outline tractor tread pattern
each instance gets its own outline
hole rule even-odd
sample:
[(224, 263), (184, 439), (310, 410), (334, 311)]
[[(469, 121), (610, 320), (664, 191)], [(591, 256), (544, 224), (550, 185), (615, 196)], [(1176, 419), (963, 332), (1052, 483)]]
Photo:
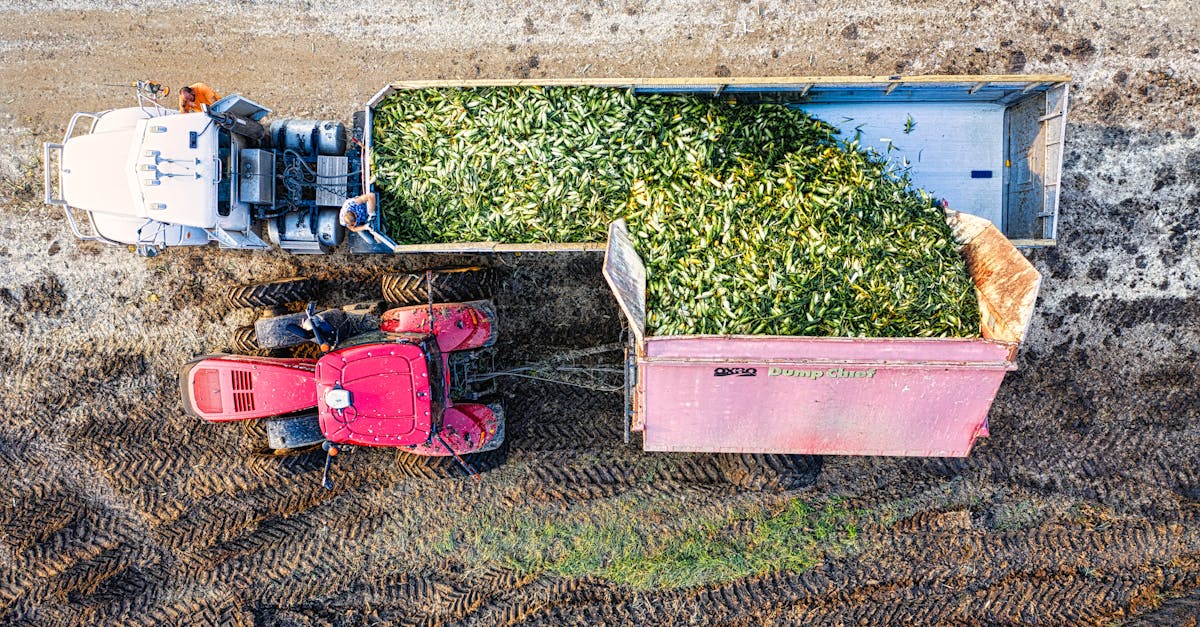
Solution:
[(496, 283), (496, 272), (491, 268), (477, 267), (455, 269), (431, 270), (427, 278), (426, 272), (395, 273), (385, 275), (382, 280), (382, 296), (387, 302), (400, 306), (426, 304), (431, 301), (436, 303), (449, 302), (462, 302), (487, 299), (491, 297)]
[(256, 355), (263, 353), (263, 350), (258, 343), (253, 325), (246, 325), (235, 328), (231, 336), (231, 347), (234, 352), (239, 354)]
[(313, 279), (305, 277), (294, 277), (278, 280), (234, 287), (229, 290), (227, 299), (231, 307), (240, 308), (270, 307), (299, 302), (306, 302), (315, 298), (317, 290), (317, 282)]

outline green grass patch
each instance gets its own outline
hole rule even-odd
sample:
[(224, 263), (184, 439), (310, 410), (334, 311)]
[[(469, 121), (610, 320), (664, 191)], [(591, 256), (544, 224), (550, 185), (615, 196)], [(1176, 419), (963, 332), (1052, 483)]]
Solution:
[(861, 513), (852, 510), (840, 499), (812, 505), (799, 499), (787, 499), (773, 508), (757, 507), (745, 512), (720, 515), (690, 515), (677, 509), (684, 505), (648, 504), (635, 498), (624, 498), (616, 507), (593, 513), (585, 520), (558, 520), (531, 511), (506, 520), (501, 515), (473, 517), (454, 529), (446, 529), (435, 549), (440, 553), (499, 563), (524, 574), (554, 573), (565, 576), (595, 576), (641, 590), (717, 584), (747, 576), (780, 571), (804, 571), (855, 546)]

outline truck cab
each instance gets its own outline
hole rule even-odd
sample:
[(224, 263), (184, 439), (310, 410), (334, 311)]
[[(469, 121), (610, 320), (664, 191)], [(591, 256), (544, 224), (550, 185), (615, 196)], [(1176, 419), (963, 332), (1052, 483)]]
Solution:
[(259, 123), (271, 111), (241, 96), (231, 94), (203, 112), (181, 114), (153, 103), (96, 113), (76, 113), (61, 143), (46, 143), (44, 150), (45, 202), (61, 207), (76, 238), (132, 246), (148, 257), (166, 247), (200, 245), (216, 241), (221, 248), (265, 249), (268, 239), (293, 252), (320, 252), (341, 243), (343, 232), (337, 221), (337, 206), (359, 187), (350, 174), (343, 124), (304, 120), (277, 120), (268, 130)]

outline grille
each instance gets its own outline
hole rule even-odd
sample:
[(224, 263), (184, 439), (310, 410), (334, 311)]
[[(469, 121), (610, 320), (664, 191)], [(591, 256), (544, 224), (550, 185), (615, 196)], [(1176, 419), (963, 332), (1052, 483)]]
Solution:
[(235, 412), (245, 412), (254, 410), (254, 398), (253, 393), (247, 392), (235, 392), (233, 396), (234, 408)]
[(315, 204), (319, 206), (340, 206), (347, 194), (348, 157), (322, 156), (317, 157), (317, 180), (319, 184), (316, 189)]
[(232, 371), (232, 390), (252, 390), (252, 375), (250, 371), (242, 370)]
[(244, 412), (253, 411), (255, 407), (253, 389), (253, 380), (252, 373), (248, 370), (236, 370), (231, 372), (232, 378), (231, 383), (233, 394), (234, 411), (239, 413)]

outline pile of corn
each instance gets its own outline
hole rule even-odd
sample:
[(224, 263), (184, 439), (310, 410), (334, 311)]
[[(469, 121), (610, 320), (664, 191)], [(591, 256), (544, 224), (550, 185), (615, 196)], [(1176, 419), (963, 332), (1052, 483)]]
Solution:
[(832, 126), (780, 105), (736, 105), (705, 98), (635, 94), (625, 89), (571, 87), (426, 89), (397, 92), (375, 109), (373, 167), (389, 234), (400, 243), (467, 242), (604, 242), (609, 222), (624, 217), (648, 272), (649, 334), (748, 334), (880, 337), (978, 337), (978, 306), (972, 283), (940, 208), (879, 156), (838, 141)]

